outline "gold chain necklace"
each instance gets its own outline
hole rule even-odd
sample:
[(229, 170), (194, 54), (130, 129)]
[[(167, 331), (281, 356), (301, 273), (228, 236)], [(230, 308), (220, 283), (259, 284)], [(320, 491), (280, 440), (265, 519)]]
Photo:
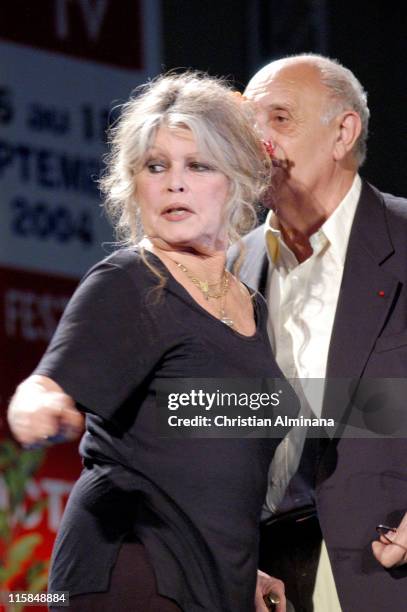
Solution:
[[(213, 299), (221, 299), (220, 308), (220, 321), (226, 325), (233, 328), (234, 326), (234, 321), (226, 315), (225, 308), (225, 302), (229, 287), (229, 276), (227, 270), (224, 269), (221, 281), (217, 283), (210, 283), (206, 280), (201, 280), (195, 276), (181, 263), (173, 260), (176, 265), (202, 293), (206, 300)], [(211, 292), (210, 288), (220, 286), (220, 289), (216, 292)]]
[[(194, 276), (184, 265), (178, 262), (174, 261), (174, 262), (191, 281), (203, 294), (206, 300), (213, 299), (217, 299), (221, 298), (225, 296), (228, 290), (229, 285), (229, 281), (226, 270), (224, 270), (221, 281), (217, 283), (210, 283), (206, 280), (203, 281)], [(220, 286), (219, 292), (211, 292), (210, 287), (217, 287)]]

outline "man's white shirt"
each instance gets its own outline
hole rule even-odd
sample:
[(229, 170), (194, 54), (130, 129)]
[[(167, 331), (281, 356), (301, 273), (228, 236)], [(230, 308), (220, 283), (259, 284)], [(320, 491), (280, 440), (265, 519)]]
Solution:
[[(351, 188), (338, 206), (316, 233), (309, 238), (314, 253), (301, 264), (285, 243), (280, 232), (276, 215), (271, 210), (265, 222), (265, 238), (269, 263), (269, 272), (266, 293), (269, 310), (268, 332), (278, 365), (289, 380), (293, 379), (297, 392), (304, 395), (309, 406), (317, 417), (321, 416), (324, 386), (330, 342), (342, 278), (350, 233), (362, 186), (360, 176), (356, 175)], [(304, 440), (293, 431), (278, 448), (270, 468), (271, 484), (267, 497), (267, 507), (274, 512), (283, 495), (289, 480), (297, 469)]]

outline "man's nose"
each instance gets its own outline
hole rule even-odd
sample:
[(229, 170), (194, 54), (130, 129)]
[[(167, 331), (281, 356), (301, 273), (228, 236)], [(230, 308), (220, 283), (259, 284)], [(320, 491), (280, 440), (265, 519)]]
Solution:
[(256, 115), (256, 127), (258, 132), (261, 136), (263, 140), (273, 141), (276, 135), (274, 130), (269, 124), (264, 116)]
[(261, 120), (261, 118), (256, 118), (256, 126), (258, 133), (259, 133), (269, 155), (273, 157), (276, 153), (276, 149), (278, 145), (278, 135), (274, 128), (268, 124), (266, 120)]

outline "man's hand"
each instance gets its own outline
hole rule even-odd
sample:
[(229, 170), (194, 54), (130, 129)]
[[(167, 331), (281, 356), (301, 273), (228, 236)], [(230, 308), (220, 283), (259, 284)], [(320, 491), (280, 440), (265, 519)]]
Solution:
[(407, 512), (406, 512), (396, 531), (388, 531), (385, 536), (381, 535), (378, 541), (372, 542), (372, 548), (375, 558), (386, 568), (396, 567), (407, 563)]
[(279, 596), (280, 602), (275, 608), (276, 612), (286, 612), (286, 602), (284, 586), (283, 582), (281, 580), (274, 578), (259, 570), (257, 571), (257, 580), (255, 598), (255, 608), (256, 612), (268, 612), (268, 609), (264, 601), (263, 597), (272, 591), (274, 593)]
[(84, 419), (82, 414), (76, 409), (74, 400), (64, 392), (62, 388), (49, 377), (37, 375), (32, 375), (19, 385), (10, 403), (8, 411), (8, 422), (12, 433), (19, 442), (26, 446), (46, 443), (48, 439), (59, 436), (68, 441), (78, 438), (84, 428)]

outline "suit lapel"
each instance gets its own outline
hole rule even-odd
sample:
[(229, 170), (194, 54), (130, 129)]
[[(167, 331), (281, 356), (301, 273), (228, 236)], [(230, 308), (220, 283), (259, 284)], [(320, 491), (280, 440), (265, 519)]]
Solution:
[[(331, 338), (327, 368), (327, 386), (324, 405), (324, 416), (332, 416), (338, 420), (346, 408), (347, 402), (338, 396), (338, 386), (333, 379), (342, 378), (359, 379), (362, 374), (375, 343), (384, 325), (396, 293), (399, 281), (387, 272), (383, 263), (391, 257), (394, 250), (387, 227), (384, 204), (379, 193), (368, 184), (364, 184), (353, 224), (348, 246), (340, 294)], [(335, 401), (330, 401), (335, 386)]]
[(257, 290), (264, 295), (267, 281), (268, 261), (264, 236), (264, 225), (261, 225), (248, 235), (244, 240), (245, 253), (243, 262), (239, 271), (239, 278), (250, 287)]

